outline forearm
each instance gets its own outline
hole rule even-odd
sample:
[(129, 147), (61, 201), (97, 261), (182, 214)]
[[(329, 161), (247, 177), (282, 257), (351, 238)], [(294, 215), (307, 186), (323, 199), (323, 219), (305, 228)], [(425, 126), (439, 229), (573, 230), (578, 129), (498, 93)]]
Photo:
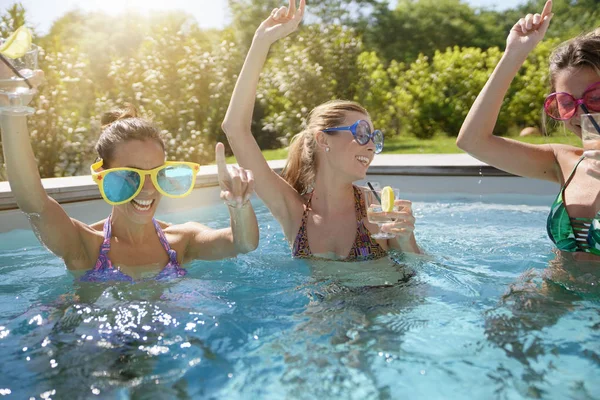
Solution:
[(512, 81), (528, 55), (505, 53), (496, 67), (472, 106), (464, 121), (457, 139), (457, 145), (463, 150), (476, 153), (479, 144), (493, 135), (493, 130), (497, 120), (503, 101)]
[(27, 213), (41, 213), (49, 199), (42, 185), (38, 169), (31, 145), (27, 125), (27, 121), (25, 116), (11, 116), (0, 114), (0, 128), (5, 161), (11, 190), (21, 210)]
[(403, 252), (407, 252), (419, 254), (423, 254), (417, 243), (414, 234), (409, 238), (405, 238), (400, 236), (396, 236), (396, 237), (392, 239), (388, 239), (388, 245), (390, 249), (398, 250)]
[(259, 237), (259, 229), (254, 209), (249, 201), (241, 207), (236, 207), (228, 206), (230, 214), (231, 230), (234, 246), (237, 253), (247, 253), (254, 250), (258, 247)]
[(252, 117), (260, 74), (266, 61), (270, 46), (270, 44), (255, 37), (253, 41), (235, 86), (230, 103), (223, 122), (222, 127), (228, 137), (231, 146), (235, 149), (236, 142), (232, 136), (235, 136), (238, 131), (243, 130), (250, 132)]

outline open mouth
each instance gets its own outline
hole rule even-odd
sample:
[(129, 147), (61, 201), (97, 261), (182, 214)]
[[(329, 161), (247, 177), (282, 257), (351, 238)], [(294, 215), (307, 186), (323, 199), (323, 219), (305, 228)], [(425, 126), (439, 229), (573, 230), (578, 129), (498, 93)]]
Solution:
[(152, 206), (155, 200), (135, 200), (135, 199), (131, 201), (131, 202), (134, 208), (139, 211), (148, 211)]
[(356, 156), (357, 161), (361, 163), (363, 166), (368, 167), (370, 163), (370, 158), (363, 156)]

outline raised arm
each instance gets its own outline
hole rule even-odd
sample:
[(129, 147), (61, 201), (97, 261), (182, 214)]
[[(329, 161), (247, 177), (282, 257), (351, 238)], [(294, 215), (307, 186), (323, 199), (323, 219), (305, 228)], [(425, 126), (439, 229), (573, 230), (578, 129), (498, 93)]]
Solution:
[(29, 137), (26, 116), (22, 115), (14, 115), (0, 110), (0, 127), (5, 161), (11, 190), (21, 210), (27, 214), (33, 227), (42, 243), (51, 251), (64, 259), (68, 267), (74, 269), (89, 268), (90, 263), (80, 236), (86, 228), (82, 223), (71, 219), (57, 202), (48, 196), (43, 188)]
[(462, 126), (456, 142), (457, 146), (479, 159), (493, 166), (516, 175), (553, 181), (560, 182), (560, 174), (553, 147), (549, 144), (539, 145), (533, 145), (493, 135), (493, 129), (496, 123), (501, 107), (503, 99), (512, 81), (529, 54), (543, 38), (548, 28), (552, 15), (552, 1), (548, 0), (545, 5), (542, 14), (528, 14), (525, 18), (521, 18), (512, 28), (508, 37), (506, 51), (471, 108)]
[(289, 226), (291, 220), (301, 216), (303, 203), (301, 195), (289, 185), (269, 167), (251, 131), (251, 123), (259, 77), (272, 44), (296, 30), (303, 17), (305, 6), (305, 0), (301, 0), (297, 10), (295, 0), (289, 0), (289, 7), (282, 7), (274, 10), (271, 14), (258, 28), (235, 87), (222, 127), (227, 136), (230, 145), (240, 165), (251, 170), (254, 174), (257, 193), (281, 224), (286, 234), (290, 231)]
[(252, 206), (250, 202), (250, 198), (254, 190), (254, 180), (252, 171), (232, 166), (228, 167), (225, 160), (224, 147), (222, 143), (217, 143), (216, 148), (216, 159), (218, 170), (219, 181), (221, 188), (221, 197), (227, 205), (230, 213), (230, 227), (216, 230), (197, 223), (186, 224), (191, 231), (191, 239), (187, 247), (185, 260), (198, 259), (212, 260), (233, 257), (241, 253), (247, 253), (257, 248), (259, 240), (259, 232), (257, 220)]

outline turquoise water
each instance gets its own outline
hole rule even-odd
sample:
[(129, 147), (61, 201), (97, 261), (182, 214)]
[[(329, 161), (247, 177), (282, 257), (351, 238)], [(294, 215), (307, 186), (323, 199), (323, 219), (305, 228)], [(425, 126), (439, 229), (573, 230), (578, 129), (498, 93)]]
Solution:
[[(418, 197), (414, 206), (417, 219), (417, 239), (430, 257), (416, 260), (400, 258), (403, 266), (334, 264), (313, 265), (291, 259), (280, 228), (262, 204), (257, 207), (262, 232), (259, 250), (234, 260), (190, 263), (188, 277), (168, 283), (114, 284), (78, 284), (61, 262), (39, 245), (31, 231), (14, 231), (0, 236), (0, 395), (17, 398), (144, 398), (311, 399), (318, 398), (371, 399), (401, 398), (430, 399), (600, 398), (600, 313), (599, 274), (593, 268), (583, 271), (557, 263), (544, 227), (550, 198)], [(213, 227), (222, 227), (227, 219), (225, 206), (162, 216), (167, 221), (199, 220)], [(394, 287), (365, 288), (412, 275)]]

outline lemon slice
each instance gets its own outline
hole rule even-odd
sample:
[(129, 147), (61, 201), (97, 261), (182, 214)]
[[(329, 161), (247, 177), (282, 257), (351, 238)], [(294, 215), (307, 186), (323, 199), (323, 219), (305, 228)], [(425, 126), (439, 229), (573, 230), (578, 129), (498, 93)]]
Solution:
[(31, 47), (32, 39), (31, 33), (28, 28), (24, 25), (23, 25), (16, 30), (16, 31), (12, 33), (0, 47), (0, 54), (12, 59), (20, 58), (25, 55), (30, 48)]
[(394, 203), (395, 199), (394, 192), (390, 186), (387, 186), (382, 189), (381, 194), (381, 203), (382, 211), (385, 212), (392, 212), (394, 209)]

